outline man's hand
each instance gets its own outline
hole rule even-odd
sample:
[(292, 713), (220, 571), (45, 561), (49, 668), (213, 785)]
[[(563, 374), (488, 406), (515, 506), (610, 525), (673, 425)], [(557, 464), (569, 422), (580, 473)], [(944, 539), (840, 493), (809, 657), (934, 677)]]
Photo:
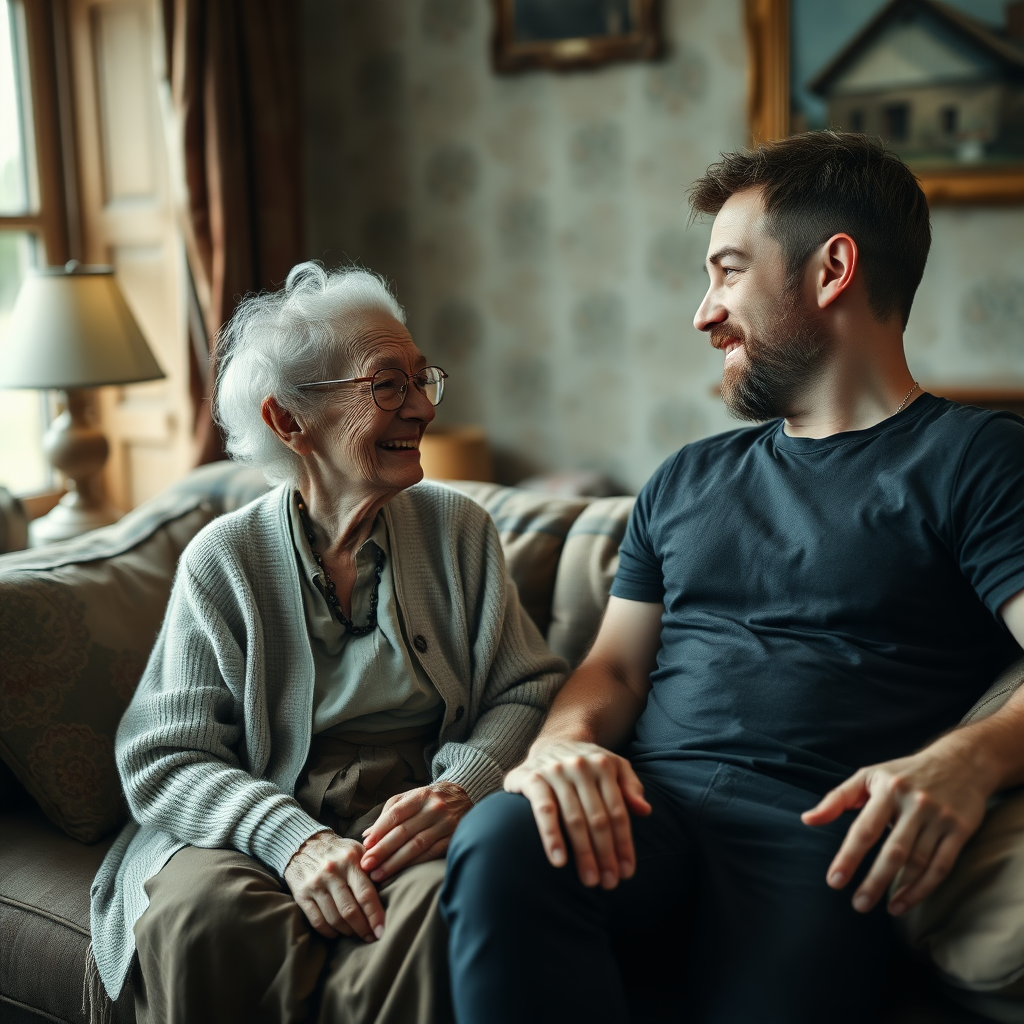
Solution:
[(284, 877), (296, 901), (315, 930), (326, 938), (355, 934), (368, 943), (383, 935), (385, 914), (375, 887), (359, 863), (364, 851), (363, 845), (353, 840), (342, 838), (329, 830), (315, 834), (305, 841), (286, 866)]
[(825, 796), (817, 806), (801, 815), (805, 825), (826, 825), (848, 810), (860, 809), (825, 877), (828, 885), (837, 889), (844, 888), (868, 852), (892, 825), (890, 833), (853, 898), (853, 908), (864, 913), (877, 904), (895, 878), (896, 887), (889, 904), (889, 912), (899, 915), (929, 895), (949, 873), (966, 841), (980, 827), (993, 786), (979, 769), (973, 748), (954, 732), (935, 742), (918, 754), (861, 769)]
[(523, 794), (529, 799), (548, 859), (553, 866), (560, 867), (567, 863), (567, 852), (559, 821), (560, 815), (571, 842), (579, 876), (584, 885), (611, 889), (634, 873), (636, 865), (629, 814), (648, 815), (652, 809), (643, 796), (643, 786), (627, 760), (593, 743), (567, 740), (552, 740), (536, 746), (525, 761), (507, 775), (504, 784), (505, 791)]
[(359, 864), (374, 882), (380, 882), (408, 866), (444, 857), (451, 837), (461, 817), (472, 807), (472, 801), (462, 788), (451, 782), (439, 782), (390, 797), (376, 822), (363, 833), (365, 852)]

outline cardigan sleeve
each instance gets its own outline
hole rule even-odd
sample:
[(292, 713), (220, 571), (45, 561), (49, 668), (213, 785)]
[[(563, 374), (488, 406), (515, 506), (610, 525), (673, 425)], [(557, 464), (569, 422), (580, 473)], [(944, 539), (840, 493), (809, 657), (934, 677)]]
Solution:
[(462, 529), (459, 549), (467, 615), (467, 630), (473, 679), (470, 688), (470, 729), (464, 740), (443, 742), (432, 761), (435, 780), (460, 784), (474, 802), (500, 787), (505, 774), (522, 760), (542, 723), (548, 709), (566, 677), (568, 665), (549, 652), (537, 628), (520, 603), (517, 590), (508, 573), (497, 531), (489, 516), (483, 513), (479, 531)]
[(129, 809), (137, 822), (163, 830), (180, 841), (197, 847), (238, 849), (282, 874), (291, 856), (307, 838), (325, 827), (304, 812), (295, 799), (261, 776), (264, 766), (249, 763), (255, 749), (269, 748), (269, 737), (251, 733), (270, 730), (261, 686), (255, 683), (265, 669), (261, 630), (252, 621), (256, 613), (239, 573), (212, 573), (210, 563), (187, 551), (179, 567), (165, 619), (142, 680), (119, 726), (115, 753)]

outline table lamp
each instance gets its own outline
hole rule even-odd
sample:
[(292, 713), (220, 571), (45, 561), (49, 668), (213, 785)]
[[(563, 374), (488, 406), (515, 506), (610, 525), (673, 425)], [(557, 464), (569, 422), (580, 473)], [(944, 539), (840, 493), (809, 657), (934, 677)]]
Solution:
[(72, 260), (65, 266), (30, 271), (22, 285), (4, 337), (0, 337), (0, 389), (56, 389), (62, 392), (63, 412), (53, 421), (43, 439), (43, 448), (52, 465), (66, 476), (68, 491), (51, 512), (30, 523), (30, 540), (33, 546), (65, 539), (116, 521), (122, 514), (105, 500), (101, 473), (109, 452), (108, 440), (94, 422), (91, 388), (157, 379), (164, 377), (120, 291), (110, 267), (83, 266)]

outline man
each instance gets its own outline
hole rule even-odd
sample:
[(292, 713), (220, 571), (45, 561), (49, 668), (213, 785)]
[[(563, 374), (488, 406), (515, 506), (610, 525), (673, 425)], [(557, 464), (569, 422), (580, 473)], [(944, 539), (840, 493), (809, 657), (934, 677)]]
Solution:
[(722, 157), (690, 193), (694, 213), (715, 215), (707, 264), (710, 286), (693, 322), (724, 355), (723, 398), (737, 417), (770, 422), (690, 444), (662, 465), (640, 494), (624, 541), (609, 604), (593, 648), (562, 690), (525, 762), (464, 820), (452, 843), (443, 907), (450, 928), (454, 999), (460, 1024), (685, 1020), (741, 1023), (879, 1020), (891, 953), (889, 922), (935, 889), (982, 818), (989, 795), (1024, 780), (1024, 692), (988, 719), (958, 729), (954, 726), (1024, 642), (1024, 425), (1014, 417), (961, 407), (923, 393), (906, 365), (901, 338), (931, 243), (926, 200), (900, 159), (864, 136), (820, 131)]

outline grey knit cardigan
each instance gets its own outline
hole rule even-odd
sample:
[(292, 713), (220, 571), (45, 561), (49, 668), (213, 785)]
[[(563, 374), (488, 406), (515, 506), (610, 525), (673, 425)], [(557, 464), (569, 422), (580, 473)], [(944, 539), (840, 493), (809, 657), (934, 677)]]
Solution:
[[(237, 849), (282, 874), (293, 852), (322, 825), (303, 811), (292, 795), (311, 743), (314, 667), (304, 619), (299, 576), (288, 524), (289, 488), (283, 485), (236, 512), (214, 520), (191, 541), (180, 560), (165, 619), (143, 677), (118, 729), (115, 754), (132, 817), (106, 856), (92, 886), (91, 925), (95, 964), (110, 999), (118, 997), (134, 953), (133, 927), (149, 903), (144, 886), (182, 846)], [(399, 494), (384, 509), (392, 545), (395, 588), (409, 649), (443, 697), (445, 710), (431, 767), (433, 779), (457, 782), (475, 801), (499, 787), (504, 774), (522, 758), (565, 676), (566, 664), (548, 652), (538, 631), (523, 610), (506, 570), (498, 536), (488, 514), (464, 495), (438, 484), (422, 483)]]

